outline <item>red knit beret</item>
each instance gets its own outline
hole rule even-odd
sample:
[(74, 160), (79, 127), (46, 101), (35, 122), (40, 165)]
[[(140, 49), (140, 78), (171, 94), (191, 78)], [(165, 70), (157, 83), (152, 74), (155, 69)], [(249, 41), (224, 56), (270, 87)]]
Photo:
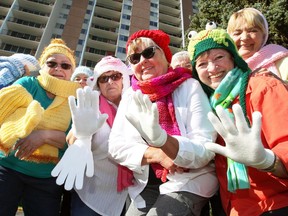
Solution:
[(139, 30), (131, 35), (128, 40), (126, 46), (126, 52), (128, 51), (128, 47), (133, 40), (137, 38), (144, 37), (152, 39), (163, 51), (168, 62), (170, 63), (171, 61), (172, 55), (171, 51), (169, 47), (170, 39), (169, 35), (164, 32), (160, 30)]

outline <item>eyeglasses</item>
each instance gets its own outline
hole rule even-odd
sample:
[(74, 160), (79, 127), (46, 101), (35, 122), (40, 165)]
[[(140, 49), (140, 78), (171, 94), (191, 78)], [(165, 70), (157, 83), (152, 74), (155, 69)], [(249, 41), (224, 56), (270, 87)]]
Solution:
[(46, 64), (49, 68), (56, 68), (57, 66), (61, 66), (62, 69), (67, 70), (68, 70), (72, 68), (72, 65), (71, 65), (67, 63), (62, 63), (60, 64), (56, 62), (52, 61), (47, 61)]
[(145, 59), (149, 59), (152, 58), (155, 54), (156, 48), (158, 47), (154, 46), (151, 46), (145, 49), (140, 53), (135, 53), (128, 56), (127, 59), (131, 64), (136, 64), (140, 62), (141, 54)]
[(114, 80), (112, 81), (117, 81), (121, 79), (122, 78), (122, 74), (120, 73), (115, 73), (117, 74), (113, 74), (109, 76), (101, 76), (98, 78), (98, 82), (101, 83), (107, 83), (109, 80), (110, 79)]

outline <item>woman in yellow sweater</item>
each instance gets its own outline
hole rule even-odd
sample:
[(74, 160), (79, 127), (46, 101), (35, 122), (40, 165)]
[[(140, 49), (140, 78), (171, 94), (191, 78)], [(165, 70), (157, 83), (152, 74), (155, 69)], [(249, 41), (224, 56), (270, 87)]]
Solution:
[(68, 96), (76, 94), (76, 89), (81, 86), (77, 83), (70, 81), (71, 76), (75, 68), (75, 57), (73, 51), (67, 47), (64, 41), (60, 39), (54, 39), (44, 50), (39, 60), (41, 68), (39, 77), (24, 77), (19, 79), (11, 86), (1, 89), (0, 94), (0, 154), (1, 158), (0, 163), (0, 215), (14, 216), (17, 210), (17, 207), (21, 199), (23, 209), (25, 214), (32, 215), (45, 215), (53, 216), (59, 215), (62, 191), (62, 188), (56, 184), (55, 178), (51, 177), (51, 172), (55, 165), (63, 154), (66, 147), (65, 143), (66, 132), (70, 129), (71, 119), (68, 102)]

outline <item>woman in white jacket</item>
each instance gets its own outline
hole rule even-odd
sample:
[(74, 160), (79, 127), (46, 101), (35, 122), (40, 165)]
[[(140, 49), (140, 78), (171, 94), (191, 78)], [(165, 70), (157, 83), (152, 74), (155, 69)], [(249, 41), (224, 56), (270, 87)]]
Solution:
[(202, 208), (218, 189), (218, 184), (213, 163), (214, 154), (204, 148), (204, 143), (215, 140), (216, 133), (207, 118), (207, 114), (211, 109), (207, 98), (197, 80), (191, 78), (191, 71), (185, 68), (172, 69), (169, 65), (172, 55), (168, 45), (170, 40), (169, 36), (160, 30), (140, 30), (129, 37), (126, 48), (127, 58), (134, 73), (132, 77), (132, 87), (128, 89), (122, 97), (109, 139), (109, 153), (116, 162), (128, 168), (130, 172), (117, 181), (129, 183), (128, 189), (132, 202), (126, 214), (132, 216), (145, 214), (150, 215), (200, 215)]
[[(95, 67), (94, 72), (94, 83), (96, 83), (95, 87), (100, 93), (98, 102), (98, 94), (89, 87), (85, 87), (77, 90), (77, 108), (74, 101), (74, 106), (70, 106), (73, 121), (72, 132), (67, 136), (67, 140), (70, 145), (59, 163), (52, 173), (56, 177), (58, 174), (57, 183), (60, 184), (65, 183), (65, 189), (69, 190), (73, 187), (71, 198), (71, 216), (77, 216), (81, 215), (90, 216), (118, 216), (122, 214), (123, 208), (128, 194), (126, 189), (119, 189), (117, 186), (118, 170), (126, 170), (108, 157), (108, 139), (122, 94), (130, 85), (130, 81), (129, 76), (130, 70), (120, 59), (110, 56), (106, 56), (99, 61)], [(89, 96), (96, 93), (96, 97)], [(86, 175), (83, 174), (86, 169)], [(90, 86), (94, 84), (88, 83)]]

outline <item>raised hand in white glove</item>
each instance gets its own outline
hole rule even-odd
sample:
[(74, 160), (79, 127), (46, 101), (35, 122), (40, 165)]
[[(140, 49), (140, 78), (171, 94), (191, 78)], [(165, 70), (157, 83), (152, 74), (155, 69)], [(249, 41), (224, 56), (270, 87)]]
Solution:
[(66, 190), (71, 190), (75, 184), (76, 189), (82, 189), (85, 169), (86, 169), (86, 177), (92, 177), (94, 173), (94, 164), (93, 157), (91, 149), (91, 143), (92, 135), (97, 132), (98, 129), (101, 128), (107, 118), (107, 114), (101, 114), (99, 110), (99, 93), (96, 91), (92, 91), (90, 87), (86, 87), (83, 89), (77, 89), (77, 93), (78, 103), (76, 107), (75, 98), (72, 96), (69, 97), (69, 104), (72, 116), (73, 124), (72, 128), (75, 136), (77, 139), (73, 144), (68, 147), (62, 158), (52, 171), (51, 175), (55, 177), (58, 176), (56, 182), (59, 185), (66, 184), (64, 186)]
[(77, 99), (78, 101), (76, 106), (75, 98), (73, 96), (69, 96), (69, 104), (72, 117), (72, 121), (73, 123), (72, 128), (74, 136), (78, 139), (90, 137), (91, 139), (93, 134), (97, 132), (98, 129), (102, 127), (108, 116), (107, 114), (101, 114), (99, 110), (99, 91), (92, 91), (91, 87), (85, 86), (84, 89), (77, 89)]
[(259, 169), (266, 169), (274, 163), (275, 159), (275, 155), (270, 149), (265, 149), (261, 141), (261, 120), (262, 116), (260, 112), (257, 111), (252, 113), (252, 127), (250, 128), (247, 123), (241, 108), (240, 104), (236, 104), (232, 107), (235, 118), (235, 125), (226, 111), (220, 106), (216, 106), (216, 112), (219, 118), (218, 119), (213, 112), (208, 113), (208, 117), (210, 121), (216, 130), (222, 137), (225, 141), (226, 145), (225, 147), (214, 143), (205, 143), (205, 147), (210, 150), (216, 153), (220, 154), (237, 162)]
[(143, 95), (141, 91), (138, 90), (132, 94), (132, 103), (129, 105), (126, 117), (131, 124), (135, 127), (148, 144), (155, 147), (160, 147), (164, 145), (167, 139), (167, 135), (166, 131), (162, 129), (159, 123), (159, 114), (156, 103), (152, 103), (147, 95)]

